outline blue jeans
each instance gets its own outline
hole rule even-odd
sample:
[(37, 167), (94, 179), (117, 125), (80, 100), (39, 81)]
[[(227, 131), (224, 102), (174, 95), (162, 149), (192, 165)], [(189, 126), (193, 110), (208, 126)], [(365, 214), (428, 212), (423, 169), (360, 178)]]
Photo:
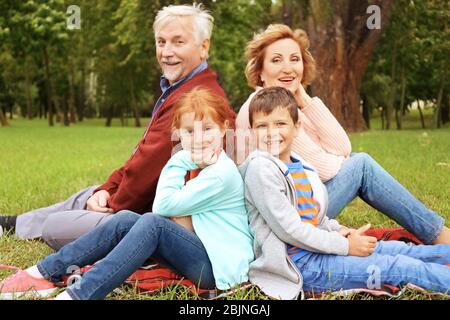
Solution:
[(139, 215), (130, 211), (122, 211), (115, 215), (108, 221), (71, 243), (65, 246), (59, 251), (40, 261), (37, 266), (42, 275), (47, 279), (53, 282), (57, 282), (74, 266), (81, 267), (95, 263), (94, 267), (85, 274), (80, 281), (67, 288), (67, 292), (73, 299), (86, 300), (103, 299), (110, 292), (119, 286), (150, 257), (189, 279), (202, 288), (208, 289), (216, 287), (211, 264), (206, 251), (201, 241), (195, 234), (169, 219), (153, 213)]
[(352, 153), (349, 158), (343, 164), (337, 175), (333, 178), (325, 183), (329, 197), (329, 204), (327, 216), (334, 219), (342, 210), (349, 203), (358, 196), (368, 204), (395, 221), (418, 238), (425, 244), (432, 244), (442, 231), (444, 224), (444, 219), (434, 212), (426, 207), (418, 200), (404, 187), (388, 173), (373, 159), (368, 154), (362, 153)]
[(303, 290), (311, 292), (317, 292), (334, 291), (342, 289), (365, 288), (374, 289), (385, 284), (400, 286), (411, 283), (426, 289), (442, 293), (450, 292), (450, 268), (444, 264), (450, 264), (450, 245), (446, 244), (432, 245), (409, 245), (400, 241), (378, 241), (374, 253), (367, 257), (345, 256), (329, 255), (309, 252), (301, 257), (296, 263), (303, 277), (304, 283)]

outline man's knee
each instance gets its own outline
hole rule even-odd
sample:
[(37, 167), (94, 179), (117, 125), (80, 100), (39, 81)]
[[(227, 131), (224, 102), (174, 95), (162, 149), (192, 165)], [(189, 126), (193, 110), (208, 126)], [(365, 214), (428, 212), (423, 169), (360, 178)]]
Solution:
[(53, 249), (55, 250), (59, 250), (63, 245), (57, 241), (58, 235), (61, 231), (61, 219), (58, 214), (53, 214), (55, 215), (50, 215), (45, 221), (43, 225), (42, 234), (42, 240)]

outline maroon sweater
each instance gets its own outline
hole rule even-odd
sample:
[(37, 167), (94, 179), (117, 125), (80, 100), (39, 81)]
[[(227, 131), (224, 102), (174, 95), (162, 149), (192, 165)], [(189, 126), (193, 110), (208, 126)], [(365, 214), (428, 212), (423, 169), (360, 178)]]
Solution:
[[(108, 180), (94, 191), (105, 190), (111, 195), (107, 205), (116, 212), (126, 209), (139, 213), (151, 212), (152, 206), (160, 173), (171, 156), (172, 148), (178, 142), (171, 142), (172, 133), (171, 128), (174, 104), (180, 96), (198, 86), (209, 89), (226, 98), (225, 93), (218, 83), (216, 75), (209, 67), (207, 69), (199, 73), (192, 78), (181, 85), (174, 91), (169, 96), (160, 107), (147, 128), (145, 135), (138, 144), (134, 153), (124, 166), (112, 173)], [(236, 115), (229, 105), (230, 117), (233, 120), (233, 128)]]

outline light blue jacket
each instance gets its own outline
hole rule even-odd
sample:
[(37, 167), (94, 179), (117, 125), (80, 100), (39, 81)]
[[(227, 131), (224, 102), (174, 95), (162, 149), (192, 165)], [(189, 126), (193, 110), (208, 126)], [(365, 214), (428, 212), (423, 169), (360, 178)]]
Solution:
[(254, 255), (252, 247), (253, 241), (249, 228), (247, 211), (245, 205), (243, 180), (233, 161), (222, 151), (216, 163), (203, 169), (197, 177), (185, 183), (185, 176), (187, 171), (199, 168), (193, 162), (189, 151), (182, 150), (173, 155), (161, 172), (153, 205), (153, 212), (166, 217), (185, 216), (191, 215), (195, 232), (202, 242), (210, 259), (212, 266), (217, 288), (222, 289), (227, 289), (242, 282), (248, 281), (249, 264), (253, 261)]

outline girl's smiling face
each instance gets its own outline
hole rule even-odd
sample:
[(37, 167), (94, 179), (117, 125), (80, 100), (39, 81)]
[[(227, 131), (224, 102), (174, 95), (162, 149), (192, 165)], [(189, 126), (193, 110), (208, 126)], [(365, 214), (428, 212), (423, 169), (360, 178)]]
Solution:
[(205, 150), (211, 150), (216, 151), (221, 149), (223, 138), (225, 134), (225, 128), (223, 128), (218, 124), (207, 114), (201, 120), (197, 119), (194, 112), (189, 112), (184, 114), (180, 118), (179, 135), (180, 135), (182, 147), (183, 149), (197, 152), (201, 152)]

